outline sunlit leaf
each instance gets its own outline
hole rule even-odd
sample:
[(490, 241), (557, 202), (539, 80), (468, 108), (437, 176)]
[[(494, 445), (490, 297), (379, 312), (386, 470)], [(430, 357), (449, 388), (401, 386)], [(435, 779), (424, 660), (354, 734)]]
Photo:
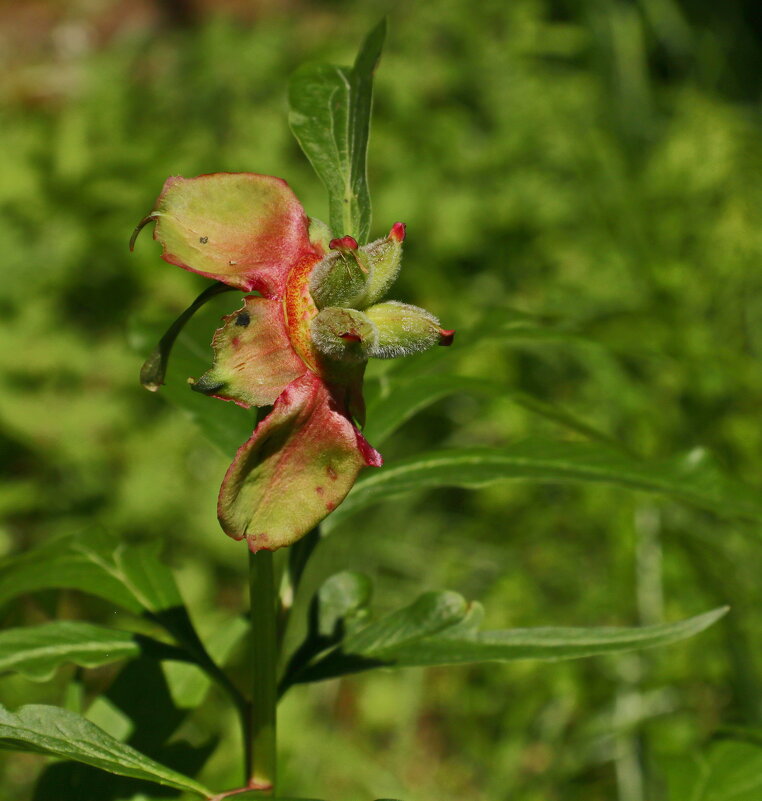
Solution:
[(22, 594), (51, 589), (74, 589), (103, 598), (136, 614), (143, 613), (169, 632), (194, 660), (225, 683), (197, 634), (178, 589), (172, 571), (160, 560), (161, 543), (153, 542), (137, 545), (119, 544), (100, 532), (90, 532), (85, 535), (68, 535), (48, 542), (22, 555), (5, 560), (0, 567), (0, 606)]
[(30, 705), (21, 708), (16, 715), (0, 706), (0, 748), (44, 754), (84, 763), (120, 775), (145, 780), (208, 797), (213, 795), (199, 783), (147, 757), (131, 747), (120, 742), (84, 718), (57, 707), (41, 705)]
[(383, 19), (366, 37), (351, 68), (325, 64), (307, 64), (295, 72), (289, 84), (290, 124), (294, 135), (328, 191), (331, 228), (335, 236), (352, 235), (362, 244), (368, 240), (371, 214), (366, 167), (372, 96), (373, 73), (379, 60), (386, 32), (386, 23)]
[(80, 535), (68, 535), (51, 540), (24, 554), (4, 560), (0, 566), (0, 605), (22, 594), (51, 588), (74, 589), (98, 596), (134, 612), (146, 611), (159, 613), (182, 605), (182, 601), (171, 571), (159, 558), (161, 544), (157, 542), (134, 545), (115, 543), (113, 539), (97, 530)]
[(159, 642), (127, 632), (75, 621), (57, 621), (34, 626), (14, 628), (0, 631), (0, 672), (18, 672), (37, 681), (50, 678), (58, 667), (65, 663), (71, 663), (84, 667), (95, 667), (123, 659), (135, 657), (142, 652), (152, 652), (156, 655), (172, 656), (176, 658), (182, 654)]
[(600, 627), (596, 628), (566, 628), (556, 627), (491, 631), (478, 631), (482, 610), (477, 606), (474, 615), (464, 600), (456, 593), (428, 593), (409, 606), (384, 617), (349, 635), (333, 650), (323, 655), (293, 677), (293, 683), (309, 682), (378, 667), (409, 667), (527, 659), (551, 661), (630, 651), (670, 644), (690, 637), (706, 629), (729, 610), (722, 608), (678, 622), (637, 628)]

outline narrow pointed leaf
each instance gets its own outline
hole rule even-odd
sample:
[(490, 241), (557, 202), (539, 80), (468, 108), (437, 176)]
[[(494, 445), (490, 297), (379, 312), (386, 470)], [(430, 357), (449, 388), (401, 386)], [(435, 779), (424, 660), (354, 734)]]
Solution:
[(429, 638), (419, 643), (405, 645), (394, 650), (394, 661), (397, 666), (421, 666), (524, 659), (553, 660), (571, 659), (654, 647), (670, 644), (690, 637), (708, 628), (728, 611), (727, 606), (695, 617), (672, 623), (635, 628), (604, 627), (594, 628), (568, 628), (556, 627), (479, 632), (474, 630), (465, 635), (443, 632), (441, 636)]
[(296, 660), (291, 664), (282, 689), (294, 683), (314, 681), (336, 675), (363, 670), (388, 663), (396, 649), (415, 644), (432, 635), (462, 623), (468, 612), (468, 606), (463, 598), (455, 592), (427, 592), (408, 606), (359, 628), (354, 628), (323, 658), (318, 657), (312, 665)]
[(326, 187), (329, 196), (330, 226), (335, 236), (351, 235), (361, 243), (367, 242), (370, 226), (370, 200), (367, 182), (367, 146), (370, 126), (373, 74), (379, 60), (386, 32), (385, 19), (371, 31), (365, 40), (352, 68), (323, 64), (305, 65), (294, 74), (289, 84), (290, 126), (302, 149)]
[(482, 448), (443, 450), (403, 460), (360, 479), (346, 502), (327, 522), (326, 529), (332, 529), (348, 516), (381, 500), (419, 490), (451, 486), (476, 489), (506, 479), (529, 479), (554, 482), (594, 482), (661, 494), (723, 515), (752, 520), (762, 520), (762, 496), (751, 487), (727, 478), (703, 452), (695, 451), (683, 457), (661, 462), (640, 460), (598, 443), (562, 442), (531, 440), (500, 449)]
[[(706, 629), (728, 611), (726, 607), (674, 623), (637, 628), (538, 628), (480, 632), (478, 628), (481, 618), (481, 609), (468, 607), (463, 599), (453, 593), (423, 595), (415, 604), (385, 617), (350, 635), (338, 646), (292, 677), (292, 683), (310, 682), (379, 667), (409, 667), (529, 659), (551, 661), (630, 651), (670, 644), (690, 637)], [(438, 614), (433, 607), (437, 599), (442, 611)]]
[(96, 667), (123, 659), (136, 657), (145, 652), (168, 656), (182, 656), (182, 653), (162, 643), (127, 632), (75, 621), (57, 621), (34, 626), (14, 628), (0, 631), (0, 673), (17, 672), (35, 680), (48, 680), (61, 664), (71, 663), (88, 668)]
[(120, 742), (84, 718), (57, 707), (41, 705), (30, 705), (21, 708), (16, 715), (0, 706), (0, 748), (45, 754), (84, 763), (119, 775), (151, 781), (163, 785), (209, 797), (213, 794), (197, 782), (147, 757), (131, 747)]

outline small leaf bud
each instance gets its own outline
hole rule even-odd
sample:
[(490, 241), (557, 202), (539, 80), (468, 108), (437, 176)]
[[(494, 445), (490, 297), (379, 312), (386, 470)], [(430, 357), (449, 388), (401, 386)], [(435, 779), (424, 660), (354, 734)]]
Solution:
[(437, 319), (427, 311), (419, 307), (394, 301), (390, 301), (369, 307), (364, 313), (378, 331), (377, 343), (369, 355), (379, 358), (392, 358), (426, 350), (439, 342), (442, 336), (442, 330)]
[(367, 359), (370, 352), (375, 346), (377, 339), (377, 329), (364, 313), (351, 309), (335, 307), (329, 307), (322, 310), (311, 322), (312, 341), (320, 352), (332, 358), (348, 361), (359, 361)]

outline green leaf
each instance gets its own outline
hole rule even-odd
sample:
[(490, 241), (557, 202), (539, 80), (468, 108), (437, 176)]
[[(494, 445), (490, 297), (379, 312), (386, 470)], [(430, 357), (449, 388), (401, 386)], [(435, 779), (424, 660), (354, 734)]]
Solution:
[(506, 448), (474, 448), (438, 451), (405, 459), (361, 477), (346, 500), (324, 523), (326, 532), (332, 530), (342, 521), (356, 512), (382, 500), (419, 490), (443, 487), (479, 488), (505, 479), (529, 479), (558, 482), (596, 482), (661, 494), (723, 515), (762, 521), (762, 496), (752, 488), (723, 476), (704, 451), (696, 450), (683, 457), (661, 462), (640, 460), (597, 443), (531, 440), (521, 442)]
[(15, 715), (0, 705), (0, 748), (44, 754), (84, 763), (120, 775), (145, 780), (208, 797), (213, 794), (192, 779), (174, 771), (147, 757), (131, 747), (120, 742), (84, 718), (57, 707), (41, 705), (30, 705), (21, 708)]
[(35, 626), (7, 629), (0, 632), (0, 672), (19, 672), (34, 680), (44, 680), (50, 678), (61, 664), (71, 663), (90, 668), (133, 657), (147, 651), (159, 655), (179, 657), (183, 654), (162, 643), (132, 633), (74, 621), (58, 621)]
[(312, 599), (309, 611), (308, 630), (303, 641), (291, 656), (279, 685), (279, 693), (282, 694), (294, 681), (294, 677), (321, 653), (341, 642), (345, 637), (364, 623), (369, 618), (369, 608), (373, 588), (371, 580), (365, 574), (349, 571), (342, 571), (326, 580)]
[(317, 595), (316, 624), (317, 633), (323, 637), (330, 638), (334, 636), (338, 628), (345, 625), (347, 621), (362, 615), (369, 605), (372, 595), (372, 582), (366, 575), (351, 571), (343, 571), (329, 578), (320, 588)]
[(102, 598), (135, 613), (145, 612), (158, 613), (183, 605), (171, 570), (159, 560), (160, 543), (156, 542), (133, 546), (116, 543), (102, 532), (89, 532), (82, 535), (68, 535), (51, 540), (30, 551), (3, 561), (0, 565), (0, 606), (21, 594), (53, 588), (79, 590)]
[[(194, 709), (200, 705), (212, 683), (208, 674), (202, 671), (197, 664), (178, 661), (167, 661), (162, 665), (170, 693), (176, 706), (185, 709)], [(224, 665), (232, 652), (243, 639), (249, 630), (248, 622), (243, 617), (237, 616), (226, 621), (205, 638), (205, 645), (216, 664)]]
[(673, 643), (703, 631), (728, 611), (726, 607), (675, 623), (636, 628), (538, 628), (479, 632), (482, 615), (480, 605), (467, 605), (462, 597), (454, 593), (428, 593), (406, 608), (390, 614), (347, 636), (336, 648), (320, 656), (292, 678), (292, 683), (310, 682), (379, 667), (409, 667), (527, 659), (551, 661), (635, 650)]
[(142, 611), (142, 606), (131, 590), (114, 574), (115, 564), (112, 556), (113, 542), (98, 531), (79, 536), (67, 535), (49, 540), (40, 546), (20, 555), (5, 559), (0, 564), (0, 607), (22, 594), (54, 588), (59, 589), (76, 589), (102, 598), (135, 613)]
[(195, 629), (180, 594), (171, 571), (159, 558), (162, 543), (152, 542), (139, 545), (116, 544), (108, 537), (98, 532), (91, 532), (85, 535), (68, 535), (51, 541), (22, 555), (6, 560), (0, 566), (0, 606), (21, 594), (49, 589), (74, 589), (101, 597), (136, 614), (145, 613), (172, 635), (194, 661), (219, 682), (235, 697), (239, 695), (208, 654)]
[(430, 592), (421, 596), (410, 605), (361, 628), (350, 631), (336, 647), (311, 665), (304, 659), (301, 664), (291, 664), (283, 689), (291, 684), (312, 681), (367, 669), (389, 663), (387, 657), (389, 653), (462, 622), (468, 611), (467, 603), (459, 594), (451, 592)]
[(528, 659), (551, 661), (630, 651), (670, 644), (690, 637), (709, 627), (728, 611), (727, 606), (698, 616), (673, 623), (636, 628), (605, 627), (589, 628), (556, 627), (479, 632), (475, 631), (455, 634), (443, 632), (441, 636), (396, 648), (390, 653), (396, 666), (420, 666)]
[(450, 395), (462, 392), (495, 395), (501, 391), (500, 385), (495, 382), (464, 376), (434, 374), (421, 376), (416, 380), (412, 380), (388, 389), (388, 391), (376, 397), (368, 404), (367, 411), (368, 422), (363, 432), (367, 439), (377, 447), (404, 423), (416, 414), (437, 401)]
[(437, 373), (422, 375), (403, 383), (382, 381), (383, 391), (372, 397), (367, 406), (368, 422), (364, 430), (365, 437), (377, 447), (402, 425), (425, 408), (448, 396), (461, 393), (475, 394), (491, 397), (499, 395), (506, 400), (514, 403), (534, 414), (584, 436), (620, 449), (621, 445), (604, 433), (589, 425), (564, 409), (526, 394), (515, 392), (509, 393), (497, 382), (473, 377)]
[(457, 593), (445, 591), (425, 593), (407, 607), (392, 613), (348, 636), (344, 641), (342, 647), (345, 652), (363, 656), (368, 658), (385, 660), (388, 655), (422, 640), (462, 621), (468, 610), (465, 600)]
[[(683, 797), (687, 801), (758, 801), (762, 796), (762, 748), (749, 742), (729, 741), (722, 741), (712, 745), (707, 756), (701, 759), (698, 764), (691, 764), (689, 770), (694, 779), (689, 790)], [(670, 801), (683, 801), (676, 797), (670, 796)]]
[(372, 100), (373, 73), (378, 63), (386, 34), (386, 21), (382, 20), (366, 37), (351, 68), (325, 64), (308, 64), (296, 70), (289, 83), (290, 126), (302, 149), (325, 186), (329, 194), (330, 226), (335, 236), (352, 235), (362, 244), (369, 239), (371, 213), (366, 164)]

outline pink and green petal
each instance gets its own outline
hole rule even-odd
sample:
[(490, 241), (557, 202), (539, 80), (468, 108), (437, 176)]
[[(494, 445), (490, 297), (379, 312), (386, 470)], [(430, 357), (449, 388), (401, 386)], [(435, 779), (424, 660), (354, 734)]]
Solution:
[(262, 549), (272, 550), (289, 545), (302, 537), (340, 504), (351, 488), (362, 467), (382, 465), (381, 457), (367, 442), (347, 417), (333, 390), (314, 374), (309, 371), (287, 387), (268, 416), (259, 424), (251, 438), (239, 450), (225, 477), (219, 495), (218, 516), (224, 531), (236, 540), (246, 538), (250, 549), (255, 552)]
[(307, 368), (292, 347), (286, 328), (283, 306), (280, 300), (251, 296), (247, 296), (241, 309), (223, 318), (223, 326), (216, 331), (212, 342), (214, 361), (212, 368), (191, 385), (194, 390), (226, 400), (232, 400), (243, 406), (264, 406), (273, 404), (288, 384), (305, 373)]
[(286, 182), (276, 177), (249, 173), (217, 173), (189, 179), (174, 176), (167, 180), (151, 218), (156, 220), (154, 236), (163, 246), (163, 258), (171, 263), (245, 291), (256, 290), (268, 298), (282, 295), (290, 268), (305, 255), (316, 251), (309, 238), (309, 222), (301, 205)]

